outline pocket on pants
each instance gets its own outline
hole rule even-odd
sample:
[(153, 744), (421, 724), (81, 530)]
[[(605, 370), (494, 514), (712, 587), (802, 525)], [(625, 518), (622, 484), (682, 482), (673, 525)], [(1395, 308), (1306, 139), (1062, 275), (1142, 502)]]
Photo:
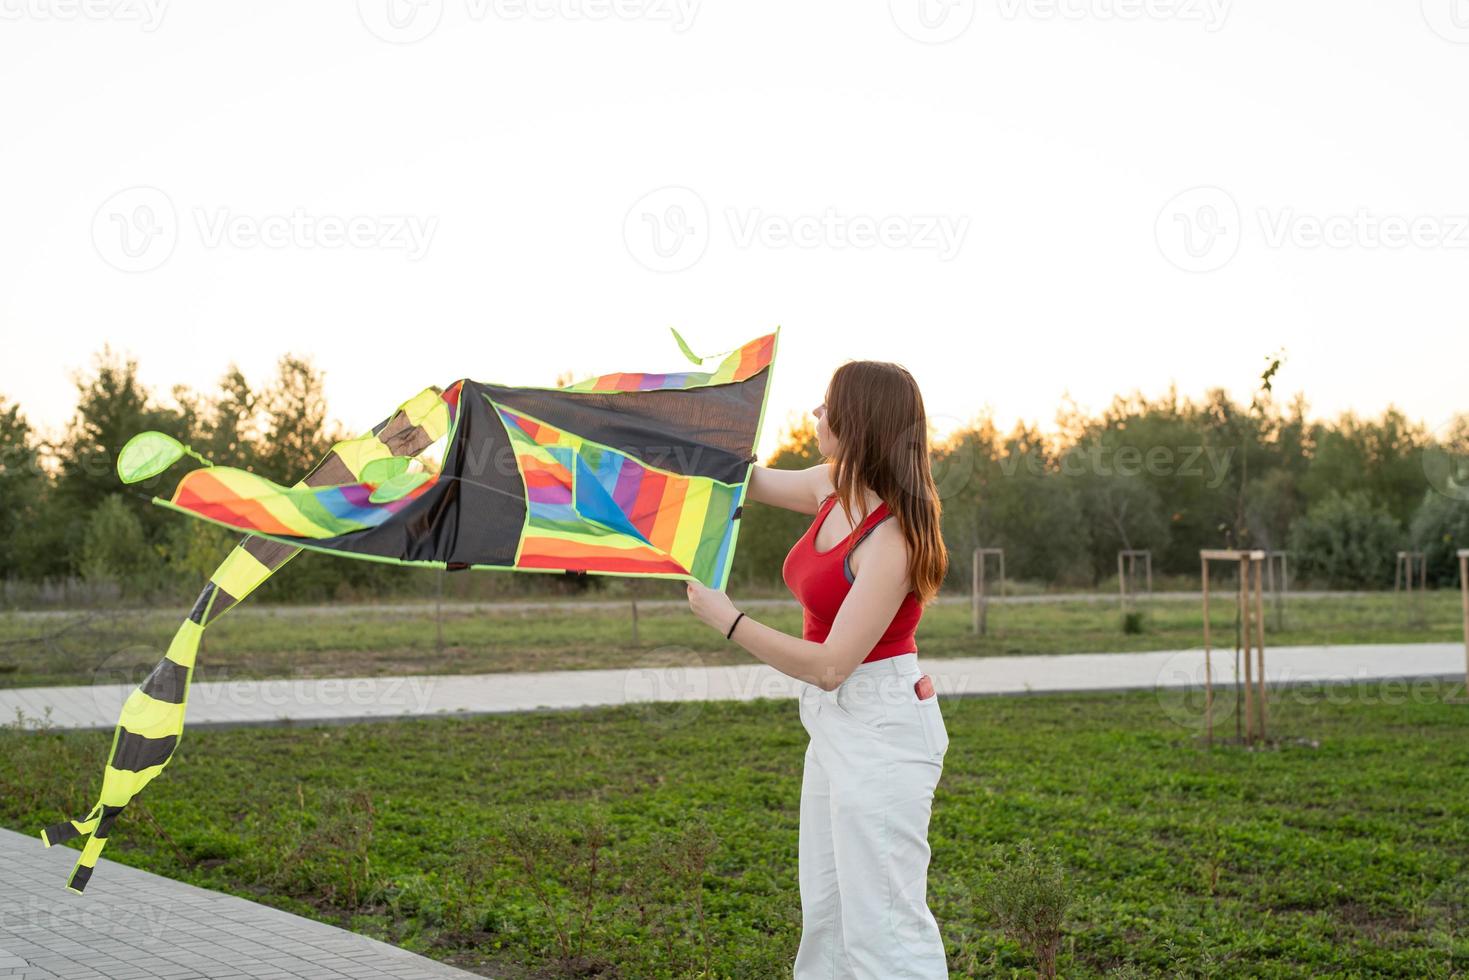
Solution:
[(916, 709), (919, 713), (926, 748), (931, 759), (937, 761), (943, 758), (949, 743), (947, 729), (940, 710), (936, 690), (929, 698), (915, 701)]
[(844, 683), (831, 694), (831, 701), (839, 714), (869, 732), (880, 735), (886, 727), (887, 721), (884, 693), (880, 685), (869, 683)]

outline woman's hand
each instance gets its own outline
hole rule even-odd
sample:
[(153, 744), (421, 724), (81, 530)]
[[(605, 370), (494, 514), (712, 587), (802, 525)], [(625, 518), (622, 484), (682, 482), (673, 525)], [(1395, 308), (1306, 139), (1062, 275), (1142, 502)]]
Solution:
[(739, 613), (727, 595), (722, 591), (711, 589), (696, 581), (689, 581), (687, 592), (691, 609), (702, 622), (716, 629), (722, 634), (727, 632)]

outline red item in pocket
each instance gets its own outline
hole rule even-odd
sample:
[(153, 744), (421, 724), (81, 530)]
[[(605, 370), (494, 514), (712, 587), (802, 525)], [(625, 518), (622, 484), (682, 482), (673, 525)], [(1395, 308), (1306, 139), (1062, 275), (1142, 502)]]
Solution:
[(925, 700), (933, 696), (934, 692), (934, 688), (930, 676), (925, 673), (915, 682), (914, 688), (919, 700)]

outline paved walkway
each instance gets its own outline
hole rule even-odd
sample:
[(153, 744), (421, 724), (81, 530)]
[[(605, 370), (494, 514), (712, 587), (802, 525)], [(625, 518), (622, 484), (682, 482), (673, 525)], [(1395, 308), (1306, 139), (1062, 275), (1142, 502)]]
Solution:
[[(229, 611), (232, 617), (246, 613), (265, 616), (303, 616), (407, 614), (433, 615), (436, 607), (433, 599), (376, 603), (338, 603), (311, 605), (267, 604), (248, 603)], [(622, 610), (628, 608), (631, 598), (589, 599), (559, 597), (543, 599), (443, 600), (442, 611), (446, 614), (549, 610), (564, 612), (570, 609)], [(2, 613), (20, 620), (68, 619), (92, 613), (102, 615), (159, 615), (177, 618), (175, 607), (121, 607), (74, 605), (59, 609), (17, 610)], [(1019, 595), (989, 595), (990, 604), (1022, 605), (1078, 602), (1119, 603), (1117, 592), (1099, 591), (1082, 593), (1038, 593)], [(1341, 590), (1287, 591), (1278, 594), (1286, 600), (1392, 595), (1383, 591)], [(1137, 601), (1200, 602), (1202, 592), (1185, 590), (1140, 593)], [(738, 597), (738, 604), (742, 607), (797, 607), (797, 599), (787, 595), (776, 597)], [(640, 608), (688, 607), (686, 598), (661, 599), (646, 597), (637, 599)], [(943, 605), (970, 605), (971, 596), (951, 594), (940, 595), (933, 601)], [(1277, 593), (1266, 593), (1265, 602), (1273, 602)]]
[[(187, 712), (188, 727), (355, 721), (400, 717), (510, 712), (664, 701), (735, 700), (795, 697), (801, 683), (757, 661), (746, 665), (661, 667), (458, 675), (205, 682), (192, 685)], [(918, 658), (941, 696), (996, 695), (1050, 692), (1204, 687), (1204, 659), (1202, 649), (1151, 652), (942, 658)], [(1266, 676), (1270, 685), (1404, 678), (1465, 679), (1465, 647), (1459, 643), (1267, 647)], [(41, 722), (49, 708), (52, 727), (112, 730), (133, 684), (0, 689), (0, 722)], [(1215, 651), (1210, 656), (1215, 683), (1234, 682), (1234, 651)]]
[(261, 980), (377, 978), (423, 980), (478, 977), (383, 942), (240, 898), (195, 887), (101, 858), (99, 871), (82, 897), (62, 887), (77, 855), (71, 847), (44, 848), (38, 838), (0, 829), (0, 978), (7, 980), (174, 980), (244, 978)]

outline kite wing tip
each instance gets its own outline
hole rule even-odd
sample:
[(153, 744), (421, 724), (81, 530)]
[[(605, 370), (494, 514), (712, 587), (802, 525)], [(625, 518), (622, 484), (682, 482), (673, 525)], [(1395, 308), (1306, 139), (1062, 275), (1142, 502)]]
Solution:
[(697, 365), (701, 365), (704, 359), (695, 354), (675, 328), (670, 325), (670, 329), (682, 353), (693, 363)]

